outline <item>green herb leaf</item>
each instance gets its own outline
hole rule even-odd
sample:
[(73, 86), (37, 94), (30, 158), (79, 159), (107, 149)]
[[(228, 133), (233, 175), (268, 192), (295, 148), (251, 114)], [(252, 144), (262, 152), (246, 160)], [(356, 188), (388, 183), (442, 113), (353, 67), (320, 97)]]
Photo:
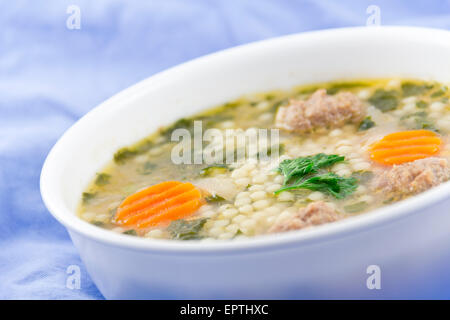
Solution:
[(329, 155), (320, 153), (313, 156), (302, 157), (290, 160), (290, 159), (283, 160), (279, 165), (277, 170), (284, 175), (284, 185), (288, 184), (293, 178), (299, 179), (309, 174), (316, 173), (319, 169), (332, 166), (336, 163), (344, 161), (345, 157), (337, 155)]
[(157, 165), (149, 161), (148, 161), (143, 164), (142, 168), (141, 168), (137, 170), (139, 174), (146, 175), (151, 174), (153, 171), (157, 166)]
[(431, 96), (433, 98), (440, 97), (444, 95), (448, 89), (446, 89), (448, 88), (444, 86), (442, 87), (438, 90), (432, 93)]
[(369, 85), (369, 83), (361, 81), (355, 81), (357, 82), (351, 81), (346, 81), (344, 82), (337, 82), (330, 85), (326, 90), (328, 95), (333, 95), (337, 93), (341, 90), (345, 90), (357, 88), (365, 87)]
[(98, 186), (103, 186), (109, 184), (110, 182), (111, 175), (110, 175), (106, 173), (97, 173), (97, 176), (95, 180), (95, 184)]
[(276, 102), (270, 107), (269, 112), (271, 112), (276, 113), (279, 107), (284, 106), (288, 104), (288, 99), (285, 98), (285, 99), (280, 100)]
[(355, 213), (363, 211), (368, 208), (368, 203), (364, 201), (360, 201), (362, 202), (359, 202), (344, 206), (344, 210), (348, 213)]
[(234, 237), (236, 237), (240, 235), (244, 235), (244, 233), (239, 229), (238, 229), (235, 234)]
[(129, 230), (123, 232), (123, 234), (135, 236), (137, 236), (137, 232), (133, 229), (129, 229)]
[[(420, 111), (418, 112), (406, 115), (400, 118), (400, 123), (410, 129), (418, 130), (419, 129), (425, 129), (433, 131), (438, 132), (438, 130), (432, 120), (428, 118), (428, 114), (424, 111)], [(408, 119), (412, 119), (413, 120), (413, 124), (412, 125), (410, 120), (409, 122)]]
[(412, 82), (403, 82), (401, 86), (403, 96), (407, 97), (410, 96), (419, 95), (424, 93), (432, 88), (432, 85), (420, 83), (422, 84), (420, 84)]
[(206, 202), (211, 203), (215, 203), (227, 201), (224, 198), (216, 194), (212, 195), (211, 195), (205, 198)]
[(398, 104), (398, 92), (394, 90), (386, 91), (388, 90), (381, 89), (377, 89), (374, 93), (368, 100), (369, 102), (377, 108), (384, 112), (393, 110), (397, 108)]
[(128, 159), (132, 158), (137, 155), (137, 151), (126, 147), (118, 150), (114, 155), (114, 160), (118, 165), (125, 163)]
[(88, 192), (83, 192), (82, 195), (82, 202), (83, 204), (87, 204), (93, 199), (96, 197), (96, 193)]
[(215, 164), (217, 165), (212, 165), (204, 168), (200, 170), (200, 176), (205, 177), (213, 175), (227, 172), (229, 169), (229, 167), (225, 164)]
[(171, 235), (173, 239), (182, 240), (194, 240), (203, 238), (199, 234), (207, 220), (207, 218), (200, 218), (202, 219), (190, 220), (186, 220), (182, 219), (173, 221), (167, 228), (167, 230)]
[(368, 117), (364, 118), (362, 122), (361, 122), (359, 126), (358, 131), (364, 131), (369, 129), (375, 126), (376, 124), (371, 118), (369, 115)]
[(307, 94), (311, 94), (320, 89), (324, 87), (321, 85), (309, 85), (307, 86), (303, 86), (296, 92), (301, 95)]
[(357, 181), (354, 177), (349, 178), (341, 177), (334, 173), (330, 172), (320, 175), (314, 176), (296, 184), (286, 187), (284, 187), (276, 191), (275, 194), (276, 194), (282, 191), (296, 189), (308, 189), (312, 191), (319, 191), (323, 193), (331, 195), (338, 199), (342, 199), (351, 194), (356, 190), (357, 186)]
[(416, 107), (420, 109), (424, 109), (428, 107), (428, 105), (425, 101), (421, 100), (420, 100), (416, 102)]
[(154, 142), (150, 140), (147, 139), (143, 141), (132, 147), (125, 147), (118, 150), (114, 155), (114, 160), (117, 164), (121, 165), (123, 164), (128, 160), (134, 157), (139, 154), (145, 153), (146, 152), (154, 146)]
[(161, 135), (165, 136), (168, 141), (170, 141), (171, 137), (173, 131), (177, 129), (182, 128), (186, 129), (190, 131), (193, 131), (194, 119), (186, 118), (182, 118), (177, 121), (170, 126), (162, 130)]

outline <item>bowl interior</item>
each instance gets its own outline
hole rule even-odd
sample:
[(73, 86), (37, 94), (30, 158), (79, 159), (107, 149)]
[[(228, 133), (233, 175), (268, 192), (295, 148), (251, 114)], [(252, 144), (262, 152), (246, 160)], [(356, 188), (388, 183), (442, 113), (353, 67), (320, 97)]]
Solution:
[(306, 33), (269, 40), (235, 48), (207, 56), (169, 70), (147, 79), (111, 98), (89, 113), (68, 130), (52, 150), (44, 166), (41, 181), (41, 191), (46, 204), (57, 219), (67, 225), (69, 215), (73, 216), (83, 190), (94, 175), (99, 170), (110, 160), (117, 149), (135, 142), (153, 132), (160, 126), (248, 93), (277, 89), (287, 89), (293, 86), (339, 79), (401, 77), (432, 79), (443, 82), (449, 82), (450, 58), (450, 32), (428, 29), (396, 27), (363, 27)]

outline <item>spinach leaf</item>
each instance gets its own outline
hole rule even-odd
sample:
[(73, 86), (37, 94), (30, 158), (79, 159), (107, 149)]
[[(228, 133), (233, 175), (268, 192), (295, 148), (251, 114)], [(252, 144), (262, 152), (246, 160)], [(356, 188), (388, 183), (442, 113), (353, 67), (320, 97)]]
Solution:
[(294, 184), (280, 189), (274, 192), (276, 194), (282, 191), (296, 189), (308, 189), (312, 191), (319, 191), (323, 193), (331, 195), (338, 199), (342, 199), (351, 194), (356, 190), (357, 186), (357, 181), (354, 177), (348, 178), (343, 177), (331, 172), (329, 172), (321, 175), (317, 175)]
[(393, 110), (397, 108), (399, 102), (397, 101), (399, 100), (397, 91), (393, 90), (388, 91), (383, 89), (377, 89), (374, 93), (368, 100), (369, 102), (377, 108), (384, 112)]
[(419, 95), (424, 93), (432, 88), (432, 86), (428, 84), (420, 84), (412, 82), (403, 82), (401, 86), (403, 96), (407, 97), (410, 96)]
[(171, 235), (173, 239), (184, 240), (194, 240), (203, 238), (199, 233), (202, 229), (208, 218), (200, 218), (202, 219), (190, 220), (180, 219), (172, 222), (167, 228), (167, 230)]
[(97, 176), (95, 180), (95, 184), (98, 186), (103, 186), (109, 184), (110, 182), (111, 175), (110, 175), (106, 173), (97, 173)]
[(283, 160), (279, 165), (277, 171), (282, 173), (284, 176), (284, 185), (288, 184), (293, 178), (299, 179), (307, 175), (312, 173), (316, 173), (319, 169), (332, 166), (336, 163), (344, 161), (345, 157), (337, 155), (329, 155), (320, 153), (312, 156), (302, 157), (290, 160), (290, 159)]
[(371, 118), (369, 115), (368, 117), (364, 118), (362, 122), (361, 122), (359, 126), (358, 131), (364, 131), (369, 129), (375, 126), (376, 124)]

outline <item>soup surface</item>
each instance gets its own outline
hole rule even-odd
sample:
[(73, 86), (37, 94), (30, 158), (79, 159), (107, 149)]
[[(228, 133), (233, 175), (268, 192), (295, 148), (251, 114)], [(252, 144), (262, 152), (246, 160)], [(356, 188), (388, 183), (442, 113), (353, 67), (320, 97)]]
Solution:
[(406, 79), (378, 79), (372, 80), (344, 81), (298, 87), (292, 90), (249, 95), (194, 116), (181, 119), (132, 146), (118, 150), (109, 164), (99, 172), (82, 195), (78, 213), (81, 218), (97, 226), (133, 236), (182, 240), (238, 239), (265, 234), (305, 229), (351, 217), (417, 194), (450, 179), (450, 149), (449, 144), (450, 122), (450, 94), (445, 84)]

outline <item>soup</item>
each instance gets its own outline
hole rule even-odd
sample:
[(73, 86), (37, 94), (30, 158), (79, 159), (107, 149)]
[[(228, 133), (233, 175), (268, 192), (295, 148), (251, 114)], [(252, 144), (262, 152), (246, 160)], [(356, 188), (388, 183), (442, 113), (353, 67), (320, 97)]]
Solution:
[(449, 144), (450, 122), (450, 94), (446, 86), (440, 83), (406, 79), (378, 79), (373, 80), (343, 81), (302, 86), (291, 90), (249, 95), (194, 116), (181, 119), (132, 146), (122, 148), (115, 153), (111, 162), (97, 174), (82, 196), (78, 211), (81, 218), (100, 227), (116, 232), (140, 237), (185, 240), (239, 239), (266, 234), (308, 229), (323, 224), (349, 218), (415, 195), (450, 179), (450, 151)]

